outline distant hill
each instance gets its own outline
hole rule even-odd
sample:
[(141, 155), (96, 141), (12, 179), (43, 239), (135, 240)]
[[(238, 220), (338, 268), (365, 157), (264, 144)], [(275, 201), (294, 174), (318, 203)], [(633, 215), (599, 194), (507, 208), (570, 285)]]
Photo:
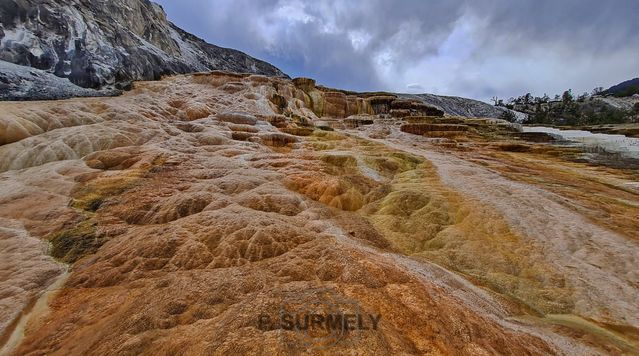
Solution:
[[(481, 101), (466, 98), (451, 96), (443, 96), (431, 94), (400, 94), (401, 97), (420, 100), (426, 104), (437, 107), (443, 111), (448, 115), (457, 116), (472, 117), (503, 118), (505, 112), (509, 112), (510, 110), (506, 108), (492, 105)], [(519, 121), (523, 120), (526, 116), (511, 110), (515, 118)]]
[(635, 78), (630, 80), (629, 80), (613, 86), (606, 90), (603, 94), (612, 94), (618, 96), (630, 96), (634, 94), (639, 94), (639, 78)]

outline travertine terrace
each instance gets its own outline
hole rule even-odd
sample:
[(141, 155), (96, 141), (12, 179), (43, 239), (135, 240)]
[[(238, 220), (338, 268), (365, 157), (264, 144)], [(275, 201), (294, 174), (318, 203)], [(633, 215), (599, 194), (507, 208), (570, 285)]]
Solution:
[[(122, 97), (74, 99), (54, 102), (0, 102), (0, 262), (2, 266), (0, 324), (4, 352), (17, 355), (132, 354), (460, 354), (635, 354), (639, 352), (639, 196), (637, 172), (575, 161), (578, 152), (520, 140), (516, 127), (497, 120), (453, 118), (423, 103), (383, 93), (356, 94), (319, 87), (310, 79), (286, 79), (215, 72), (166, 78), (157, 82), (140, 82)], [(329, 300), (342, 301), (341, 309), (382, 315), (378, 330), (352, 331), (330, 346), (320, 345), (323, 337), (275, 328), (258, 329), (258, 315), (306, 310)], [(45, 308), (34, 308), (46, 290)]]

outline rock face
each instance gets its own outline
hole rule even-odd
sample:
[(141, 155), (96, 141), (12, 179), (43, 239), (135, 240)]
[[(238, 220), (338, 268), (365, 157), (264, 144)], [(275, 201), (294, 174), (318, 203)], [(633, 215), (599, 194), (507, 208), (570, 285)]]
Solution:
[(296, 78), (292, 81), (298, 91), (293, 94), (298, 98), (319, 117), (343, 118), (355, 115), (387, 115), (391, 117), (403, 117), (415, 115), (444, 116), (444, 111), (419, 99), (405, 99), (391, 93), (361, 93), (332, 89), (315, 85), (315, 81), (308, 78)]
[[(302, 93), (298, 96), (316, 115), (341, 118), (353, 115), (370, 114), (386, 114), (392, 117), (425, 116), (457, 116), (473, 118), (500, 118), (507, 109), (495, 106), (476, 100), (458, 97), (441, 96), (430, 94), (399, 94), (384, 92), (359, 93), (317, 86), (313, 79), (305, 78), (294, 78), (293, 83)], [(515, 113), (518, 117), (521, 113)]]
[(126, 87), (130, 81), (159, 79), (162, 75), (215, 70), (224, 70), (286, 77), (279, 69), (267, 63), (253, 58), (241, 52), (212, 45), (180, 29), (168, 21), (162, 7), (147, 0), (5, 0), (0, 3), (0, 60), (45, 71), (61, 78), (67, 78), (71, 83), (84, 88)]
[(442, 96), (430, 94), (401, 94), (400, 97), (411, 99), (419, 100), (426, 104), (437, 107), (445, 112), (446, 114), (456, 116), (484, 118), (498, 118), (502, 116), (504, 112), (509, 109), (498, 107), (480, 101), (466, 98), (450, 96)]
[(0, 100), (31, 100), (36, 99), (49, 100), (64, 99), (75, 97), (110, 96), (120, 94), (120, 90), (95, 90), (80, 87), (68, 81), (67, 79), (58, 77), (48, 72), (34, 68), (22, 66), (0, 60)]

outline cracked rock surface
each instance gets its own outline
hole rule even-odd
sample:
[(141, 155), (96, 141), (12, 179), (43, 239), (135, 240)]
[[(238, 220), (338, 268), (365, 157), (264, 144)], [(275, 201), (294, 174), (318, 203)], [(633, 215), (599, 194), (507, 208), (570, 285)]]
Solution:
[[(9, 354), (95, 355), (116, 354), (469, 354), (630, 354), (638, 352), (637, 274), (639, 193), (628, 186), (637, 180), (637, 172), (576, 161), (577, 151), (519, 140), (517, 127), (498, 120), (449, 117), (436, 108), (411, 100), (323, 90), (309, 80), (214, 72), (139, 83), (121, 97), (72, 99), (54, 102), (0, 102), (0, 260), (5, 265), (0, 280), (0, 336), (16, 341)], [(292, 313), (336, 312), (381, 315), (378, 330), (354, 330), (339, 336), (334, 344), (325, 329), (302, 332), (275, 327), (259, 328), (258, 319), (263, 313), (274, 318), (283, 310)], [(46, 308), (29, 308), (65, 271), (70, 269), (62, 284), (45, 299)]]

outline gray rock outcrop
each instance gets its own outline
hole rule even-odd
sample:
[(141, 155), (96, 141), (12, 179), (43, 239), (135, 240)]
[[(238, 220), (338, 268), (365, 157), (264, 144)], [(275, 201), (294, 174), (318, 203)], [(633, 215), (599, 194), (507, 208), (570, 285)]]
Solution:
[(35, 68), (68, 80), (77, 86), (85, 88), (126, 88), (131, 81), (159, 79), (163, 75), (219, 70), (286, 77), (284, 73), (270, 64), (251, 57), (239, 51), (208, 44), (203, 40), (182, 30), (168, 21), (161, 6), (146, 0), (4, 0), (0, 4), (0, 59), (18, 65)]
[[(400, 97), (411, 99), (416, 99), (440, 109), (448, 115), (455, 116), (471, 117), (500, 118), (508, 109), (494, 106), (484, 102), (472, 99), (452, 96), (443, 96), (431, 94), (399, 94)], [(514, 112), (518, 119), (521, 113)]]

